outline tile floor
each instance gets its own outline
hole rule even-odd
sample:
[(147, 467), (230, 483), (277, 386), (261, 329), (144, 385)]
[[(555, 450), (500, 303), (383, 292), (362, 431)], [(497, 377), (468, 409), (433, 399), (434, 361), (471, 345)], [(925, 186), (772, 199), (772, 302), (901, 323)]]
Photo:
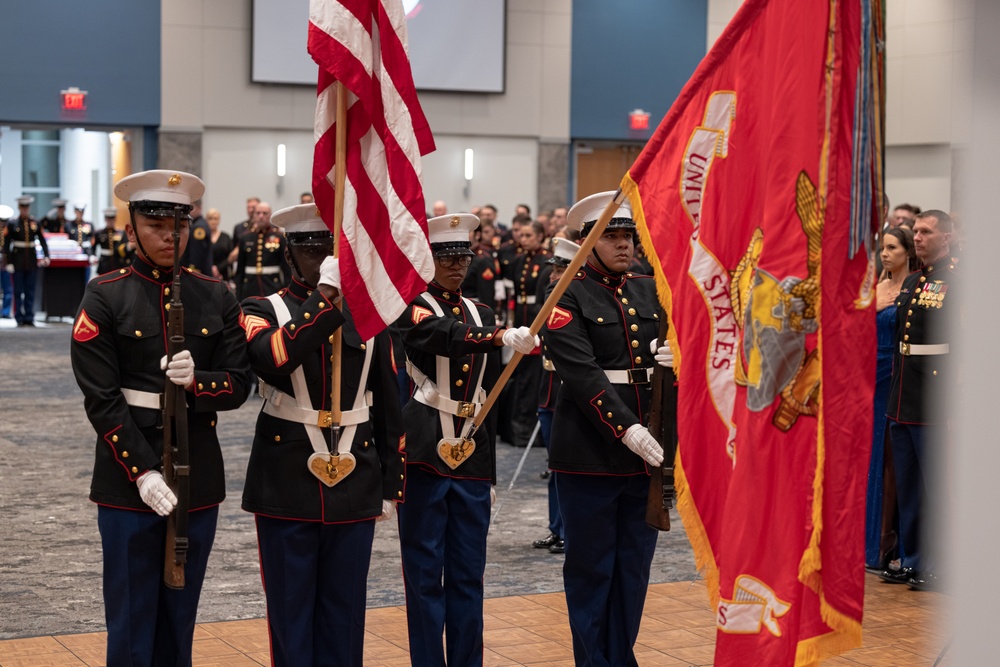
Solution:
[[(906, 587), (885, 584), (867, 574), (863, 647), (824, 662), (829, 667), (883, 667), (933, 664), (948, 640), (949, 629), (936, 626), (932, 620), (943, 599), (940, 594), (913, 592)], [(570, 635), (563, 593), (546, 594), (488, 599), (485, 604), (485, 666), (494, 667), (529, 665), (540, 667), (573, 667)], [(712, 665), (715, 638), (714, 617), (708, 605), (702, 581), (657, 584), (650, 587), (636, 651), (639, 664), (660, 667)], [(194, 667), (256, 667), (269, 664), (267, 629), (263, 619), (199, 624), (195, 636)], [(87, 634), (46, 636), (0, 641), (0, 667), (104, 666), (104, 633)], [(368, 609), (365, 667), (409, 667), (404, 610), (401, 606)], [(939, 666), (951, 665), (946, 654)]]

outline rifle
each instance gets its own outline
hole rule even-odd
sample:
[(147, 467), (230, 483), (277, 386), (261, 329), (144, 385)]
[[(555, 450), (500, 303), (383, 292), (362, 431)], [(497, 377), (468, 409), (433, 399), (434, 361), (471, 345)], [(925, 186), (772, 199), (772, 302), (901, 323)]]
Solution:
[[(164, 584), (172, 589), (183, 589), (185, 584), (184, 570), (187, 557), (188, 542), (189, 478), (189, 452), (185, 388), (165, 379), (163, 419), (163, 450), (162, 463), (164, 479), (178, 499), (175, 509), (167, 518), (167, 527), (164, 566)], [(174, 245), (173, 276), (168, 314), (168, 361), (184, 348), (183, 304), (181, 300), (180, 231), (182, 212), (179, 206), (174, 209), (174, 231), (172, 235)]]
[[(677, 398), (673, 372), (657, 364), (653, 372), (649, 431), (660, 443), (663, 448), (663, 465), (651, 469), (650, 482), (646, 513), (646, 521), (649, 526), (662, 531), (670, 531), (669, 510), (673, 507), (674, 487), (674, 462), (676, 451)], [(661, 313), (659, 333), (657, 339), (660, 345), (666, 342), (668, 323), (666, 313)]]

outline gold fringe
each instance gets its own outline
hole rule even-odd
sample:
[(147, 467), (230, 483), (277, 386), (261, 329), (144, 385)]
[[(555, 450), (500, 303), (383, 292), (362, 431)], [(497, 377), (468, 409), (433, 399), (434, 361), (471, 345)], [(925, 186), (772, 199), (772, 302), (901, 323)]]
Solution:
[(675, 459), (675, 484), (677, 496), (677, 508), (682, 520), (686, 534), (692, 546), (695, 558), (696, 567), (702, 574), (705, 580), (712, 609), (717, 609), (720, 597), (720, 579), (719, 570), (714, 557), (714, 552), (694, 501), (682, 462), (680, 447), (678, 447)]

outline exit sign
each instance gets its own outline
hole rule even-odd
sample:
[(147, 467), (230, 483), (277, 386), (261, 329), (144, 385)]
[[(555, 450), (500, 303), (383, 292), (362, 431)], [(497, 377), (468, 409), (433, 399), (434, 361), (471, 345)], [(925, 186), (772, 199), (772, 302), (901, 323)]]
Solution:
[(83, 91), (75, 87), (71, 87), (61, 91), (61, 102), (63, 111), (82, 111), (86, 110), (86, 101), (87, 91)]
[(636, 109), (628, 113), (629, 119), (629, 126), (631, 130), (647, 130), (649, 127), (649, 122), (650, 114), (642, 109)]

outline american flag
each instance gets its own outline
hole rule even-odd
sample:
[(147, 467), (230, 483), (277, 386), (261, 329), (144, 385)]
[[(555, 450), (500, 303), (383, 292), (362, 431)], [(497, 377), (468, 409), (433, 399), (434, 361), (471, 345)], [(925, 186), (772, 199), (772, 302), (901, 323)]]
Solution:
[(334, 229), (334, 169), (335, 165), (336, 81), (342, 82), (347, 93), (346, 183), (344, 189), (344, 211), (340, 242), (342, 288), (361, 338), (370, 338), (396, 319), (414, 297), (422, 292), (435, 273), (427, 235), (427, 222), (421, 182), (421, 156), (434, 150), (433, 136), (418, 102), (407, 53), (406, 19), (400, 0), (310, 0), (308, 51), (319, 66), (315, 128), (313, 192), (325, 224)]

